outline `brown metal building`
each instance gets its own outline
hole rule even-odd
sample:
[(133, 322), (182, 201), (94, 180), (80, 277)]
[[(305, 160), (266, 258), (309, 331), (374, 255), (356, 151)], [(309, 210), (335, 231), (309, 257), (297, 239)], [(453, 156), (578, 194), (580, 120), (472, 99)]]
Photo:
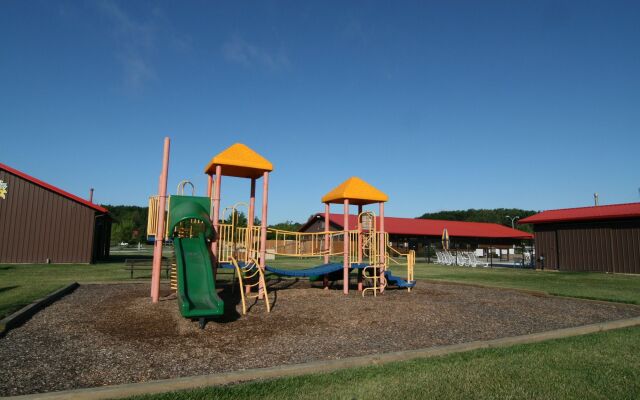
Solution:
[(0, 163), (0, 263), (92, 263), (109, 255), (111, 220), (108, 210), (15, 169)]
[(535, 237), (536, 259), (537, 268), (566, 270), (571, 271), (596, 271), (618, 273), (640, 273), (640, 203), (610, 205), (545, 211), (521, 220), (519, 224), (533, 224)]

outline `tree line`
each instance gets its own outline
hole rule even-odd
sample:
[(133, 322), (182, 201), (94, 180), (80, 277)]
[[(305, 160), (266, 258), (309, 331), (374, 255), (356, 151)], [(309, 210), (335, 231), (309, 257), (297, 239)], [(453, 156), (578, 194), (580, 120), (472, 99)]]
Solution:
[[(109, 210), (113, 221), (112, 225), (111, 238), (111, 243), (128, 243), (133, 244), (146, 241), (147, 231), (146, 233), (148, 207), (116, 205), (102, 205)], [(521, 219), (537, 213), (537, 211), (511, 208), (499, 208), (495, 209), (475, 209), (442, 211), (426, 213), (417, 218), (473, 222), (484, 222), (495, 223), (511, 227), (511, 220), (507, 216), (514, 217), (518, 215)], [(291, 231), (298, 231), (304, 224), (288, 220), (275, 224), (269, 225), (270, 228)], [(235, 216), (237, 226), (246, 228), (248, 219), (244, 212), (237, 212)], [(515, 228), (527, 232), (532, 232), (532, 227), (528, 225), (519, 225), (515, 224)], [(223, 223), (231, 223), (232, 215), (228, 215)], [(260, 218), (254, 218), (254, 226), (260, 226)], [(266, 239), (274, 239), (273, 233), (269, 233)]]
[[(499, 224), (511, 227), (511, 219), (506, 217), (518, 217), (521, 219), (538, 213), (538, 211), (518, 209), (516, 208), (498, 208), (494, 209), (475, 209), (459, 210), (441, 211), (423, 214), (419, 218), (423, 219), (446, 220), (472, 222), (482, 222)], [(531, 225), (518, 225), (516, 219), (515, 228), (529, 233), (533, 232)]]

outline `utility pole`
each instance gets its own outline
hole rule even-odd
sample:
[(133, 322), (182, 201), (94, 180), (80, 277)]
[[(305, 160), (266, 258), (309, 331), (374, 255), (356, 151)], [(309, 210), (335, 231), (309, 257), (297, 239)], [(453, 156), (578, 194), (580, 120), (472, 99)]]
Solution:
[(512, 229), (516, 229), (514, 227), (515, 223), (514, 225), (515, 220), (517, 220), (521, 217), (517, 216), (511, 217), (508, 215), (505, 217), (511, 221), (511, 223)]

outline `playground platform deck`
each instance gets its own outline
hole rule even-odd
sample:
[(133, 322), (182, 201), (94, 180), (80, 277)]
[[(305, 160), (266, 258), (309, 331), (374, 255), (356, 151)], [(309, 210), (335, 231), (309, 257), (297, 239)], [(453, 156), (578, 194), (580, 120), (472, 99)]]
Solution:
[[(330, 359), (513, 336), (618, 319), (640, 316), (640, 307), (636, 306), (537, 295), (519, 291), (420, 281), (411, 294), (404, 290), (388, 290), (384, 296), (363, 298), (354, 290), (346, 299), (340, 290), (322, 290), (319, 285), (303, 281), (270, 281), (273, 310), (267, 314), (262, 303), (256, 304), (244, 318), (238, 314), (238, 298), (226, 287), (219, 292), (229, 308), (224, 320), (209, 323), (204, 330), (180, 316), (175, 300), (165, 300), (154, 306), (149, 301), (149, 285), (142, 284), (83, 285), (74, 292), (37, 314), (23, 326), (12, 331), (0, 340), (0, 360), (4, 361), (0, 374), (0, 396), (126, 383)], [(163, 294), (168, 294), (168, 287), (162, 287)]]

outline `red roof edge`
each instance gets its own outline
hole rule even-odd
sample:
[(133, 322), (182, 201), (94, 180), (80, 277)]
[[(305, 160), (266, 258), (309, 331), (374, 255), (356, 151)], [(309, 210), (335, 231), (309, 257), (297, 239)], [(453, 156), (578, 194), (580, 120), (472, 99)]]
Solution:
[(568, 208), (546, 210), (523, 219), (516, 222), (519, 224), (535, 224), (579, 221), (592, 221), (612, 219), (640, 218), (640, 202), (633, 203), (626, 203), (592, 206)]
[(47, 183), (29, 175), (21, 171), (15, 169), (5, 164), (0, 163), (0, 169), (4, 169), (10, 173), (33, 183), (44, 188), (82, 204), (102, 213), (110, 213), (107, 209), (100, 206), (96, 204), (92, 203), (85, 199), (79, 197)]

